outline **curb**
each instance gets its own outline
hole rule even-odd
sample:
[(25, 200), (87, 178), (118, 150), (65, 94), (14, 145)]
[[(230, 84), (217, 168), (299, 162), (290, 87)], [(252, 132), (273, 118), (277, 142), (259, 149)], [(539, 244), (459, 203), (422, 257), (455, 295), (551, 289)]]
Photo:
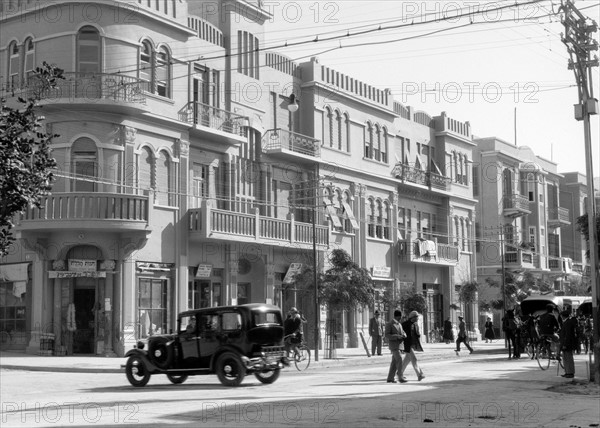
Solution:
[[(5, 370), (45, 372), (78, 373), (124, 373), (124, 368), (125, 358), (114, 358), (115, 367), (103, 367), (97, 366), (79, 367), (49, 366), (14, 364), (5, 364), (0, 362), (0, 369)], [(317, 369), (335, 367), (388, 364), (392, 354), (386, 353), (381, 356), (373, 357), (369, 357), (362, 355), (341, 356), (333, 359), (326, 359), (320, 356), (318, 362), (314, 361), (314, 354), (309, 369), (313, 368)], [(418, 354), (419, 361), (432, 361), (444, 359), (459, 359), (469, 354), (465, 354), (458, 357), (452, 349), (436, 349), (423, 352)], [(492, 354), (500, 354), (506, 351), (503, 349), (475, 349), (475, 355)]]

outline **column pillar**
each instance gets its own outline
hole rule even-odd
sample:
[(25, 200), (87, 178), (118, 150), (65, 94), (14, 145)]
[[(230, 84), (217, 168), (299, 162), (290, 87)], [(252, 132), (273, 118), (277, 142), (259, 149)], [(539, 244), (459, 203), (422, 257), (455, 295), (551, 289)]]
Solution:
[(47, 279), (44, 275), (46, 261), (38, 255), (32, 266), (31, 301), (31, 327), (29, 344), (26, 348), (26, 353), (31, 354), (38, 354), (40, 347), (40, 336), (43, 331), (43, 311), (44, 289)]

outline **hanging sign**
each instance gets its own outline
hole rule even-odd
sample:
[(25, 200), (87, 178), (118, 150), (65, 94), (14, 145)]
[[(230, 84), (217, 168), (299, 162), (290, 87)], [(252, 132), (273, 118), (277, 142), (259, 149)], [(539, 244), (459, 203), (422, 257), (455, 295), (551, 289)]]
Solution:
[(212, 265), (210, 264), (199, 264), (197, 268), (196, 274), (195, 277), (198, 278), (208, 278), (211, 276), (212, 270)]

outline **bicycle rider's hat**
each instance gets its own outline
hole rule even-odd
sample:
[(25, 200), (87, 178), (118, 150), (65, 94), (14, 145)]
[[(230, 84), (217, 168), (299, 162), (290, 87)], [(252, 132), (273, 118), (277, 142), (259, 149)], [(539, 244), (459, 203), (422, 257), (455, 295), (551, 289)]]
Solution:
[(298, 313), (298, 311), (296, 307), (292, 307), (289, 312), (294, 313)]
[(376, 315), (379, 315), (380, 314), (379, 310), (377, 310), (373, 313)]
[(461, 320), (465, 318), (462, 316), (458, 316), (458, 319), (462, 319)]
[(417, 311), (413, 311), (409, 314), (408, 318), (410, 319), (414, 318), (418, 318), (419, 317), (419, 313)]

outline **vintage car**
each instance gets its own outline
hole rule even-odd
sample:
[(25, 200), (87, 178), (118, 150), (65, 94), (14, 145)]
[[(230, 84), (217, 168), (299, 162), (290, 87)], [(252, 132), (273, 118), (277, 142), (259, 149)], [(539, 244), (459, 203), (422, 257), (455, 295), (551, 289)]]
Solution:
[(146, 344), (139, 342), (136, 348), (130, 350), (126, 353), (127, 361), (125, 367), (126, 376), (131, 385), (138, 387), (146, 386), (152, 374), (165, 374), (172, 383), (177, 384), (184, 382), (190, 375), (216, 374), (221, 383), (226, 386), (239, 386), (247, 373), (253, 373), (261, 383), (270, 384), (277, 380), (283, 367), (288, 365), (283, 344), (283, 333), (282, 314), (278, 307), (265, 304), (246, 304), (242, 305), (206, 308), (186, 311), (179, 314), (177, 324), (177, 332), (173, 334), (150, 336)]

